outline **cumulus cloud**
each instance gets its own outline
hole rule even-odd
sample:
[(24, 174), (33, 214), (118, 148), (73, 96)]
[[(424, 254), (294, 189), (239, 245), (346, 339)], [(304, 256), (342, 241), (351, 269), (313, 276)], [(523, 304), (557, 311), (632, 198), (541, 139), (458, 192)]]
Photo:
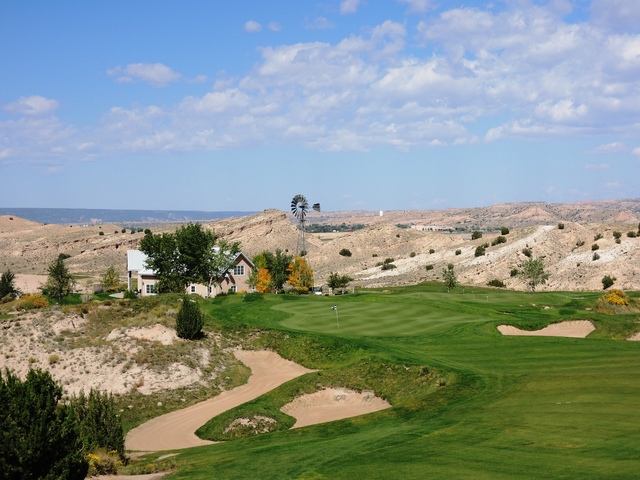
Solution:
[(340, 13), (343, 14), (352, 14), (356, 13), (359, 6), (361, 2), (361, 0), (342, 0), (340, 4)]
[(112, 69), (107, 70), (107, 74), (116, 78), (116, 82), (121, 83), (144, 82), (157, 87), (163, 87), (182, 78), (182, 75), (174, 71), (169, 67), (161, 63), (148, 64), (144, 63), (137, 63), (124, 66), (118, 66)]
[(591, 4), (592, 20), (594, 24), (617, 31), (621, 29), (631, 32), (637, 32), (640, 27), (640, 3), (636, 0), (593, 0)]
[[(504, 8), (455, 8), (430, 11), (431, 1), (398, 0), (414, 12), (426, 13), (414, 30), (399, 22), (387, 21), (334, 41), (268, 45), (259, 48), (260, 58), (246, 75), (230, 78), (221, 74), (209, 92), (189, 95), (169, 106), (140, 105), (135, 108), (115, 107), (105, 114), (98, 129), (83, 136), (78, 132), (70, 134), (66, 152), (123, 150), (176, 151), (209, 150), (258, 145), (286, 143), (324, 151), (365, 150), (383, 146), (405, 151), (418, 147), (500, 141), (506, 139), (538, 140), (584, 138), (633, 138), (640, 123), (640, 92), (636, 86), (640, 73), (640, 34), (615, 34), (593, 22), (571, 22), (564, 19), (571, 5), (562, 0), (544, 3), (531, 1), (505, 2)], [(0, 158), (23, 154), (30, 148), (27, 132), (46, 139), (35, 150), (55, 155), (52, 145), (64, 144), (65, 124), (35, 125), (27, 121), (52, 113), (59, 104), (41, 97), (27, 97), (3, 108), (26, 117), (11, 124), (0, 125), (0, 137), (13, 139), (2, 144)], [(132, 64), (109, 71), (119, 82), (144, 81), (160, 87), (175, 81), (190, 81), (163, 64)], [(586, 153), (599, 154), (630, 152), (640, 157), (640, 150), (614, 141)], [(305, 28), (334, 28), (333, 24), (323, 16), (305, 23)], [(341, 2), (343, 13), (356, 12), (361, 2)], [(246, 31), (259, 31), (263, 26), (252, 20), (245, 24)], [(601, 169), (605, 164), (586, 164), (585, 169)], [(605, 8), (597, 0), (592, 9)], [(23, 137), (12, 135), (22, 127)]]
[(30, 116), (38, 116), (52, 114), (59, 106), (59, 102), (55, 100), (46, 98), (38, 95), (26, 97), (21, 97), (15, 102), (4, 106), (4, 110), (14, 113)]
[(255, 33), (253, 32), (258, 32), (262, 30), (262, 26), (260, 23), (253, 20), (248, 20), (250, 21), (245, 22), (244, 27), (245, 31)]

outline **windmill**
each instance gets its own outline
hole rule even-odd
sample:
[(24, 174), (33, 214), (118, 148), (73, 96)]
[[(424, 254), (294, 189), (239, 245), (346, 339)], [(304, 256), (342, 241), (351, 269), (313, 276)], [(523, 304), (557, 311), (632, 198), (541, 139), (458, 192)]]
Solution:
[[(305, 231), (305, 224), (307, 212), (309, 208), (308, 202), (305, 196), (299, 193), (298, 195), (294, 196), (291, 202), (291, 212), (298, 222), (299, 235), (295, 252), (301, 256), (306, 256)], [(320, 212), (320, 203), (316, 203), (311, 207), (315, 211)]]

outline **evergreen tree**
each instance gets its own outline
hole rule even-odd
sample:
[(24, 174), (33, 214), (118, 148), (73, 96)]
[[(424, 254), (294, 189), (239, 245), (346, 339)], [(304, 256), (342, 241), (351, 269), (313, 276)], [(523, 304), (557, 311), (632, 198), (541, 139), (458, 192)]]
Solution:
[(198, 304), (187, 297), (184, 297), (181, 308), (177, 315), (176, 322), (176, 332), (178, 337), (186, 339), (194, 339), (200, 336), (203, 325), (203, 316)]
[(61, 404), (62, 388), (56, 384), (49, 373), (39, 370), (30, 370), (24, 382), (18, 377), (7, 370), (4, 376), (0, 373), (0, 460), (0, 479), (14, 480), (29, 479), (50, 479), (81, 480), (85, 478), (88, 467), (82, 451), (82, 444), (75, 414), (71, 406)]
[(50, 296), (57, 299), (60, 304), (63, 298), (72, 293), (73, 289), (73, 281), (72, 277), (64, 263), (64, 256), (60, 255), (48, 268), (48, 278), (43, 290)]
[(457, 277), (454, 271), (454, 266), (452, 263), (448, 263), (447, 268), (444, 268), (442, 272), (444, 285), (448, 292), (452, 289), (456, 287), (458, 283)]

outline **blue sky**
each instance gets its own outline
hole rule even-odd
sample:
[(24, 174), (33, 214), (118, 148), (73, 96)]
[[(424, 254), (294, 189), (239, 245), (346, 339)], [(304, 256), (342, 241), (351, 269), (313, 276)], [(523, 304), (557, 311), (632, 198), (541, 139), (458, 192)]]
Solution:
[(113, 208), (207, 210), (287, 209), (290, 199), (300, 192), (327, 210), (389, 210), (470, 207), (520, 201), (562, 202), (640, 197), (640, 3), (636, 0), (513, 0), (503, 1), (367, 0), (273, 1), (239, 0), (234, 2), (146, 0), (72, 1), (0, 0), (0, 207)]

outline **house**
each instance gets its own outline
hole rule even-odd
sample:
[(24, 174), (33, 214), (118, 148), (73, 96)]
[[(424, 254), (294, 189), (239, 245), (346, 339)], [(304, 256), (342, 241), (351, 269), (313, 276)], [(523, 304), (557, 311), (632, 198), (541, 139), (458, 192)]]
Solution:
[[(255, 267), (249, 258), (241, 252), (236, 255), (231, 265), (221, 276), (218, 280), (218, 284), (213, 286), (210, 290), (208, 285), (200, 284), (191, 284), (187, 286), (185, 293), (198, 294), (204, 297), (214, 297), (220, 294), (232, 293), (252, 290), (246, 282)], [(155, 272), (146, 266), (147, 255), (138, 250), (127, 250), (127, 281), (129, 290), (136, 289), (141, 296), (156, 295), (156, 285), (159, 280)]]

